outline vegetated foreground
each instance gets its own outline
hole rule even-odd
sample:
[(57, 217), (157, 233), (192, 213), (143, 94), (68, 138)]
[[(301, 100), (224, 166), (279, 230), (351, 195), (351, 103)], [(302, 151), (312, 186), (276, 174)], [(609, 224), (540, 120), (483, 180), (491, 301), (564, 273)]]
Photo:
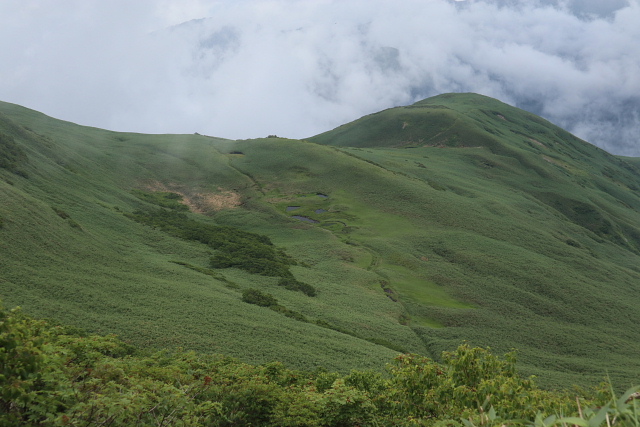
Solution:
[(417, 355), (399, 355), (388, 366), (388, 376), (372, 371), (352, 371), (347, 375), (319, 370), (312, 372), (287, 369), (279, 362), (256, 366), (225, 357), (178, 351), (142, 355), (113, 336), (88, 335), (28, 318), (15, 310), (8, 312), (0, 309), (0, 333), (2, 377), (0, 384), (0, 426), (134, 425), (193, 426), (419, 426), (434, 425), (465, 426), (522, 425), (531, 426), (576, 425), (585, 427), (612, 426), (637, 426), (640, 421), (638, 386), (618, 396), (610, 387), (571, 393), (545, 391), (538, 388), (533, 380), (519, 377), (516, 372), (514, 354), (507, 354), (503, 360), (482, 349), (463, 345), (453, 352), (444, 353), (441, 364)]
[(452, 351), (464, 341), (505, 353), (517, 347), (522, 375), (535, 374), (543, 387), (594, 386), (608, 375), (620, 390), (640, 382), (639, 288), (640, 220), (640, 173), (635, 160), (612, 156), (535, 116), (486, 97), (470, 94), (449, 94), (368, 116), (304, 142), (279, 138), (232, 141), (197, 135), (147, 135), (112, 132), (65, 123), (15, 105), (0, 103), (0, 293), (7, 306), (20, 305), (29, 314), (103, 334), (115, 333), (125, 342), (146, 349), (185, 349), (236, 357), (251, 365), (279, 361), (291, 369), (348, 373), (351, 369), (381, 371), (397, 353), (415, 353), (439, 360), (443, 351)]

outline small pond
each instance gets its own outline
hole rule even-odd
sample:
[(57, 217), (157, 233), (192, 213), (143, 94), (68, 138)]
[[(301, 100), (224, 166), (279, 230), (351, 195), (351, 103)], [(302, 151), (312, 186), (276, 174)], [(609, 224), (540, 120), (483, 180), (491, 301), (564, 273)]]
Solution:
[(327, 210), (323, 209), (316, 209), (315, 212), (317, 214), (321, 214), (327, 212)]
[(287, 206), (286, 209), (287, 212), (295, 210), (300, 208), (300, 206)]

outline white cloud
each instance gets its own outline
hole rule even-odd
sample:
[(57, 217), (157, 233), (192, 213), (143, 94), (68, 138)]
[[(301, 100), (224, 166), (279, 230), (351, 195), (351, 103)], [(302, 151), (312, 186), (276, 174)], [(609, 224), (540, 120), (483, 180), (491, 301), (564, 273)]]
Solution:
[(302, 138), (321, 132), (365, 114), (448, 91), (472, 91), (495, 97), (538, 113), (614, 153), (640, 155), (640, 27), (640, 7), (636, 1), (556, 0), (403, 0), (311, 0), (144, 0), (136, 1), (61, 0), (54, 4), (25, 0), (5, 0), (0, 6), (0, 100), (16, 102), (60, 118), (111, 129), (150, 132), (203, 133), (231, 138), (247, 138), (275, 134)]

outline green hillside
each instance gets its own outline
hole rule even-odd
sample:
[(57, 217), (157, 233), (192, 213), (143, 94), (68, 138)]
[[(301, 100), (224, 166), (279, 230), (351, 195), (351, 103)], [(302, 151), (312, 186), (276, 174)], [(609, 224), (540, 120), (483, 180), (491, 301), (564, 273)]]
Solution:
[[(148, 135), (110, 132), (59, 121), (18, 106), (0, 102), (0, 297), (6, 306), (21, 305), (25, 312), (101, 333), (115, 333), (128, 343), (151, 348), (183, 348), (232, 356), (253, 364), (278, 360), (293, 368), (338, 370), (381, 369), (401, 350), (436, 358), (467, 340), (474, 345), (491, 346), (498, 354), (517, 348), (521, 370), (548, 386), (598, 383), (608, 373), (621, 388), (640, 381), (640, 334), (634, 324), (639, 317), (640, 260), (640, 171), (633, 160), (614, 157), (535, 116), (489, 98), (472, 94), (449, 94), (377, 113), (304, 141), (275, 138), (233, 141), (198, 135)], [(203, 239), (222, 230), (239, 237), (227, 242)], [(247, 295), (273, 295), (262, 307)], [(313, 288), (315, 296), (299, 291), (299, 283)], [(277, 273), (262, 267), (270, 262), (280, 265)]]

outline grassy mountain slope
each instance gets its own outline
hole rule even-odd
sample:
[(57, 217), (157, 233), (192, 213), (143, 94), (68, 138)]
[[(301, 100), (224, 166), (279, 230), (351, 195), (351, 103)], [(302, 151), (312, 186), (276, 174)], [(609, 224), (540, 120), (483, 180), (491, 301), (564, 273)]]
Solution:
[[(334, 261), (336, 273), (325, 272), (312, 282), (326, 282), (316, 299), (277, 287), (276, 279), (249, 274), (238, 270), (223, 270), (225, 282), (177, 264), (173, 260), (207, 269), (211, 250), (203, 244), (184, 241), (130, 220), (123, 214), (148, 205), (132, 194), (133, 189), (151, 190), (166, 186), (187, 196), (195, 210), (205, 210), (212, 215), (194, 215), (204, 222), (236, 225), (270, 234), (276, 245), (285, 245), (288, 239), (298, 239), (297, 222), (270, 212), (235, 206), (255, 193), (251, 180), (228, 165), (228, 158), (218, 152), (214, 146), (225, 142), (199, 136), (153, 136), (111, 133), (61, 122), (3, 103), (2, 132), (12, 136), (29, 157), (20, 167), (23, 175), (2, 171), (0, 215), (4, 222), (0, 238), (1, 295), (8, 306), (21, 305), (27, 312), (101, 332), (113, 332), (134, 343), (158, 348), (179, 346), (238, 356), (253, 363), (279, 359), (291, 365), (312, 368), (316, 366), (345, 370), (355, 366), (379, 367), (398, 352), (366, 341), (382, 334), (408, 338), (405, 346), (419, 350), (421, 343), (395, 321), (397, 308), (380, 292), (369, 290), (366, 275), (340, 270), (340, 260)], [(259, 287), (276, 296), (284, 306), (330, 323), (362, 330), (359, 338), (284, 317), (276, 312), (240, 301), (242, 288)], [(358, 317), (345, 316), (341, 311), (342, 298), (357, 298), (373, 310)], [(317, 241), (329, 250), (336, 244), (318, 232), (311, 231), (303, 236), (311, 246)], [(338, 276), (351, 283), (340, 297), (334, 297)], [(294, 267), (296, 275), (315, 275), (309, 268)], [(17, 123), (28, 123), (30, 130)], [(372, 326), (381, 330), (369, 333)]]
[(511, 344), (521, 349), (524, 341), (537, 365), (553, 370), (592, 373), (595, 359), (619, 360), (621, 368), (631, 361), (638, 346), (629, 340), (638, 311), (638, 210), (640, 206), (638, 195), (639, 170), (631, 162), (612, 156), (539, 118), (495, 100), (473, 94), (447, 95), (368, 116), (311, 139), (317, 142), (342, 146), (344, 151), (414, 181), (421, 181), (440, 193), (435, 199), (422, 202), (410, 193), (404, 203), (422, 211), (411, 214), (417, 216), (414, 251), (430, 251), (429, 264), (422, 267), (437, 282), (482, 309), (458, 313), (432, 308), (442, 325), (456, 326), (424, 333), (434, 337), (479, 337), (486, 343)]
[[(462, 94), (441, 96), (371, 115), (303, 142), (279, 138), (233, 141), (199, 136), (120, 134), (61, 122), (14, 105), (0, 104), (0, 127), (7, 154), (0, 181), (0, 253), (0, 295), (8, 305), (21, 304), (27, 312), (102, 332), (115, 332), (131, 342), (154, 347), (183, 347), (238, 356), (253, 363), (279, 359), (293, 366), (338, 369), (381, 367), (398, 349), (435, 356), (465, 340), (503, 352), (518, 347), (524, 372), (538, 375), (542, 384), (596, 383), (608, 372), (622, 387), (638, 381), (640, 342), (635, 322), (639, 315), (640, 197), (640, 172), (632, 162), (611, 156), (539, 118), (486, 97)], [(179, 193), (192, 211), (191, 217), (207, 224), (228, 225), (265, 235), (299, 262), (290, 268), (296, 279), (313, 285), (319, 292), (315, 298), (277, 286), (277, 279), (233, 269), (207, 270), (212, 249), (134, 222), (124, 214), (151, 207), (136, 191)], [(241, 291), (253, 287), (274, 295), (282, 305), (307, 317), (306, 323), (265, 308), (242, 302)]]

